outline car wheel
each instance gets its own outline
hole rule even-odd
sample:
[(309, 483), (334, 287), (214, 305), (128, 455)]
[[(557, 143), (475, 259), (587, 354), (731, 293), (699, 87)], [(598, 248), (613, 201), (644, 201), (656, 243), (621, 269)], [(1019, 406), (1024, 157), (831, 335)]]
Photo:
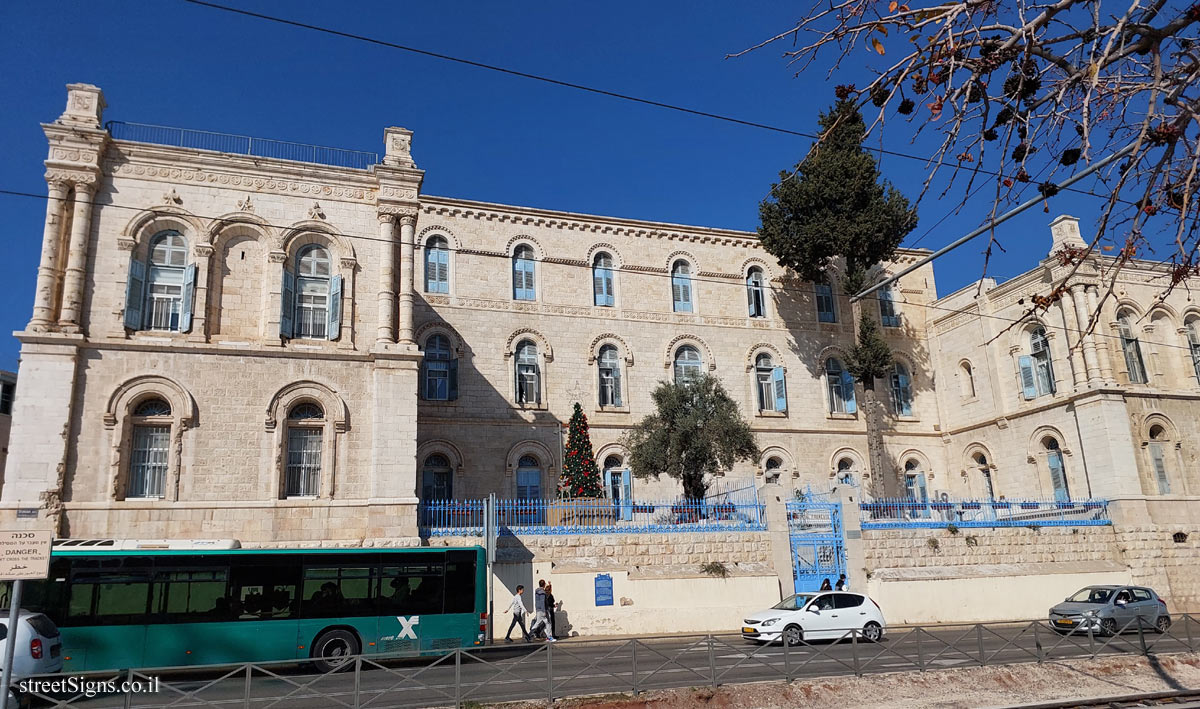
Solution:
[(1166, 633), (1170, 627), (1172, 622), (1170, 617), (1166, 615), (1161, 615), (1156, 619), (1154, 628), (1156, 633), (1161, 634)]
[(862, 637), (868, 642), (875, 643), (879, 642), (883, 634), (882, 627), (877, 623), (872, 621), (867, 623), (862, 630)]
[(1107, 636), (1114, 636), (1117, 632), (1117, 628), (1115, 620), (1111, 618), (1105, 618), (1100, 621), (1099, 628), (1101, 634)]
[(351, 657), (360, 653), (361, 646), (357, 637), (353, 632), (343, 629), (334, 629), (323, 632), (312, 644), (311, 654), (315, 659), (313, 663), (316, 670), (323, 673), (333, 672), (345, 664)]
[(782, 636), (785, 643), (790, 646), (797, 646), (803, 644), (803, 631), (798, 625), (789, 625), (783, 631)]

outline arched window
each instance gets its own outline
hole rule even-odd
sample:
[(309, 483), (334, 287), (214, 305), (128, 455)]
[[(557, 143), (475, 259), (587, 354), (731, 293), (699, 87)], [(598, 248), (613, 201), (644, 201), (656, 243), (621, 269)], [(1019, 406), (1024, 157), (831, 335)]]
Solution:
[(1118, 317), (1118, 323), (1124, 356), (1130, 384), (1146, 384), (1148, 380), (1138, 338), (1136, 337), (1129, 312), (1124, 310)]
[(287, 434), (285, 497), (313, 497), (318, 495), (322, 461), (323, 443), (324, 413), (321, 407), (314, 403), (305, 402), (294, 405), (288, 413)]
[(1149, 431), (1149, 439), (1148, 449), (1156, 480), (1159, 494), (1165, 495), (1171, 493), (1171, 487), (1167, 467), (1166, 455), (1169, 448), (1168, 437), (1163, 426), (1154, 424)]
[(523, 405), (540, 404), (540, 371), (537, 346), (532, 340), (523, 340), (517, 345), (515, 361), (515, 374), (517, 403)]
[(838, 460), (836, 468), (836, 479), (839, 484), (856, 485), (854, 474), (854, 461), (848, 457), (843, 457)]
[(828, 358), (825, 363), (825, 372), (827, 388), (829, 395), (829, 412), (837, 414), (856, 414), (856, 402), (853, 376), (845, 369), (838, 358)]
[(674, 262), (672, 266), (672, 283), (673, 311), (678, 312), (692, 312), (693, 306), (691, 279), (691, 265), (686, 261), (681, 259)]
[(434, 401), (449, 401), (458, 399), (458, 361), (453, 356), (449, 339), (444, 334), (436, 333), (426, 338), (422, 368), (422, 393), (424, 399)]
[(749, 317), (760, 318), (765, 317), (765, 299), (763, 270), (758, 267), (751, 267), (747, 273), (746, 282)]
[(513, 299), (518, 300), (532, 301), (536, 299), (535, 278), (535, 262), (533, 249), (529, 245), (523, 244), (516, 247), (513, 254), (512, 261), (513, 287)]
[(624, 465), (621, 457), (617, 455), (610, 455), (605, 458), (603, 467), (604, 487), (606, 495), (612, 500), (617, 511), (623, 520), (632, 519), (631, 473)]
[(186, 241), (182, 235), (174, 231), (158, 233), (150, 242), (149, 273), (145, 311), (147, 315), (147, 330), (180, 331), (184, 299), (184, 284), (187, 267)]
[(901, 362), (895, 362), (890, 377), (890, 386), (893, 412), (900, 416), (911, 416), (913, 399), (909, 372)]
[(986, 457), (983, 453), (977, 453), (972, 457), (984, 485), (984, 490), (989, 501), (995, 499), (994, 487), (991, 472), (991, 468)]
[(921, 502), (928, 502), (928, 495), (926, 481), (926, 476), (919, 462), (914, 459), (909, 459), (904, 463), (906, 494), (909, 499)]
[(132, 411), (132, 442), (129, 475), (126, 498), (160, 498), (164, 496), (165, 480), (169, 460), (171, 421), (171, 407), (164, 399), (152, 398), (140, 402)]
[(614, 276), (613, 271), (613, 259), (608, 253), (597, 253), (593, 260), (593, 272), (594, 302), (596, 306), (611, 307), (615, 305)]
[[(1030, 333), (1030, 363), (1032, 367), (1033, 383), (1033, 395), (1026, 398), (1055, 394), (1056, 390), (1055, 380), (1048, 339), (1044, 328), (1039, 326)], [(1028, 382), (1024, 380), (1023, 385), (1028, 389)], [(1023, 370), (1022, 375), (1023, 381), (1027, 374)]]
[(542, 471), (540, 463), (536, 457), (531, 455), (525, 455), (520, 457), (516, 471), (517, 498), (523, 500), (540, 500), (542, 496), (541, 492), (542, 486)]
[(893, 292), (890, 285), (877, 291), (881, 322), (884, 327), (900, 327), (900, 317), (894, 299)]
[(832, 285), (826, 281), (814, 282), (815, 299), (818, 317), (819, 322), (833, 323), (837, 322), (835, 302)]
[(776, 480), (780, 477), (782, 466), (782, 461), (779, 457), (773, 456), (768, 458), (765, 464), (764, 477), (769, 481)]
[(1196, 377), (1200, 382), (1200, 318), (1193, 317), (1186, 323), (1187, 335), (1191, 360)]
[(973, 377), (973, 369), (969, 361), (963, 361), (960, 365), (960, 387), (962, 397), (968, 399), (974, 399), (976, 395), (975, 385)]
[(600, 350), (597, 360), (599, 381), (599, 406), (604, 407), (622, 407), (622, 395), (620, 361), (619, 353), (617, 347), (613, 345), (604, 345)]
[(1063, 456), (1058, 440), (1048, 435), (1041, 441), (1045, 452), (1055, 498), (1058, 501), (1070, 501), (1070, 496)]
[(674, 358), (674, 379), (676, 384), (684, 384), (698, 378), (702, 375), (702, 361), (699, 351), (691, 345), (683, 345), (676, 350)]
[(449, 292), (449, 251), (447, 239), (440, 236), (432, 236), (427, 241), (425, 247), (425, 293), (440, 293), (444, 294)]
[(329, 336), (329, 325), (331, 286), (331, 265), (328, 251), (318, 245), (308, 245), (301, 249), (297, 257), (296, 266), (296, 289), (294, 329), (295, 337), (302, 338), (324, 339)]
[(433, 454), (426, 458), (422, 467), (422, 500), (448, 500), (453, 499), (453, 491), (452, 468), (449, 461), (443, 454)]

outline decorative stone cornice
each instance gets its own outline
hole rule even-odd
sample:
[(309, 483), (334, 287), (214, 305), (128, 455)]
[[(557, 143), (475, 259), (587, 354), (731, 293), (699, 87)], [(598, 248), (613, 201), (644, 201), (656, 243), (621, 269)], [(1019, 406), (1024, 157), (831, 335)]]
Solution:
[(61, 182), (76, 185), (94, 185), (98, 180), (98, 174), (82, 169), (70, 169), (52, 168), (47, 170), (44, 176), (47, 182)]
[[(257, 192), (303, 196), (319, 196), (329, 199), (374, 203), (375, 199), (375, 190), (351, 185), (339, 185), (296, 179), (290, 175), (264, 176), (265, 168), (257, 165), (260, 174), (240, 174), (227, 170), (215, 170), (206, 165), (202, 167), (190, 167), (184, 161), (189, 157), (170, 154), (173, 165), (159, 165), (140, 162), (111, 160), (105, 164), (105, 169), (115, 176), (179, 183), (185, 182), (198, 183), (216, 187), (250, 188)], [(218, 164), (226, 164), (230, 167), (241, 167), (237, 164), (238, 158), (223, 156)], [(253, 165), (245, 165), (247, 172), (257, 167)], [(214, 163), (218, 161), (210, 158), (207, 162)], [(160, 148), (163, 146), (147, 146), (151, 148)]]

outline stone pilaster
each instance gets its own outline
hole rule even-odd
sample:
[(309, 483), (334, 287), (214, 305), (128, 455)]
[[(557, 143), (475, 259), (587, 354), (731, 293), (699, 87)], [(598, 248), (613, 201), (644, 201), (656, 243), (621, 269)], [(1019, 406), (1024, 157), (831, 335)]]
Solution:
[(401, 272), (399, 298), (399, 313), (400, 317), (399, 340), (405, 343), (414, 343), (413, 307), (415, 288), (414, 242), (416, 217), (415, 213), (401, 217)]
[(353, 258), (344, 258), (339, 261), (343, 276), (342, 308), (341, 327), (338, 347), (346, 351), (354, 349), (354, 332), (355, 310), (354, 306), (356, 289), (357, 261)]
[(210, 261), (215, 249), (209, 244), (196, 244), (193, 248), (193, 253), (197, 270), (191, 331), (187, 340), (194, 342), (208, 342), (208, 330), (207, 317), (209, 308), (208, 299), (209, 293)]
[(86, 269), (94, 190), (92, 185), (82, 181), (75, 184), (72, 223), (64, 278), (62, 307), (59, 319), (60, 328), (66, 332), (77, 333), (81, 331), (81, 315), (83, 296), (83, 287)]
[(55, 320), (54, 303), (59, 281), (59, 276), (56, 266), (62, 239), (62, 229), (68, 185), (63, 180), (52, 179), (48, 181), (48, 197), (44, 227), (42, 249), (38, 269), (33, 313), (28, 329), (32, 331), (45, 331)]
[[(1099, 361), (1100, 374), (1105, 384), (1112, 385), (1116, 384), (1111, 358), (1111, 351), (1108, 344), (1111, 340), (1106, 340), (1096, 347)], [(1087, 311), (1089, 315), (1099, 309), (1099, 304), (1096, 286), (1089, 286), (1086, 293)], [(1103, 321), (1103, 317), (1097, 317), (1098, 324)]]
[[(1070, 295), (1070, 302), (1065, 298), (1059, 300), (1058, 304), (1063, 322), (1066, 343), (1069, 348), (1074, 390), (1078, 391), (1086, 388), (1087, 378), (1086, 366), (1082, 349), (1082, 333), (1076, 317), (1076, 306), (1074, 297)], [(1076, 286), (1073, 290), (1081, 290), (1082, 286)]]
[(378, 321), (376, 341), (378, 345), (386, 345), (395, 342), (395, 276), (394, 271), (396, 228), (396, 220), (394, 214), (381, 212), (377, 214), (380, 227), (381, 252), (380, 265), (380, 278), (378, 292)]
[[(1091, 332), (1082, 332), (1081, 337), (1081, 345), (1083, 352), (1083, 357), (1087, 372), (1087, 379), (1089, 386), (1097, 386), (1103, 383), (1093, 336)], [(1090, 321), (1090, 314), (1085, 293), (1083, 287), (1077, 287), (1071, 289), (1071, 295), (1075, 306), (1077, 318), (1080, 324), (1080, 330), (1086, 330)]]

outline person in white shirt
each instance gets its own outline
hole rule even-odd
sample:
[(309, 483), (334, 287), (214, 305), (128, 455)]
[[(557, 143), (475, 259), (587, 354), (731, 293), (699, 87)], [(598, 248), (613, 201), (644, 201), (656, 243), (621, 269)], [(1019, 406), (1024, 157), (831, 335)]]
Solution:
[(524, 585), (518, 585), (509, 607), (504, 612), (506, 613), (513, 612), (513, 617), (505, 637), (506, 642), (512, 642), (511, 633), (514, 627), (520, 627), (524, 642), (530, 642), (530, 636), (525, 625), (525, 616), (527, 611), (522, 598), (524, 590)]

